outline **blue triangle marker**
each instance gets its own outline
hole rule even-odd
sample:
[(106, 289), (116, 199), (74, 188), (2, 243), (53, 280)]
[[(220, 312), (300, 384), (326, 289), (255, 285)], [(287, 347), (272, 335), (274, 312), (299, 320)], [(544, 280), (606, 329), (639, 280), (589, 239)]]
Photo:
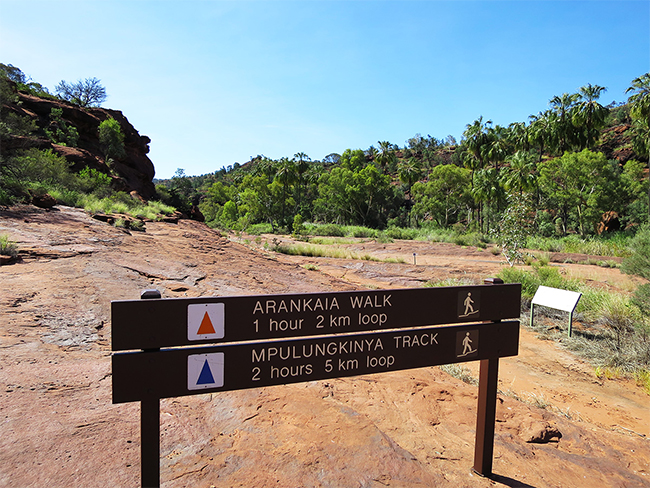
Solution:
[(206, 359), (196, 384), (199, 385), (209, 384), (216, 383), (213, 376), (207, 359)]

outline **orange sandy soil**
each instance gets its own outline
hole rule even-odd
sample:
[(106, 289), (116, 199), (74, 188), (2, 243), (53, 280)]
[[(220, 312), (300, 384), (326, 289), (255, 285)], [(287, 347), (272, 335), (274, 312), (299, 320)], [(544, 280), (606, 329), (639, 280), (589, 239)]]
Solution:
[[(519, 356), (500, 360), (498, 407), (492, 480), (472, 474), (477, 389), (435, 367), (259, 389), (169, 399), (161, 401), (161, 480), (164, 487), (386, 487), (650, 487), (650, 397), (629, 380), (599, 380), (589, 364), (522, 326)], [(146, 223), (146, 232), (126, 232), (90, 218), (84, 211), (61, 206), (49, 212), (27, 206), (0, 210), (0, 232), (17, 241), (22, 261), (0, 267), (0, 487), (139, 486), (139, 404), (111, 404), (110, 300), (138, 298), (141, 289), (157, 287), (165, 297), (291, 293), (423, 286), (429, 280), (460, 278), (479, 282), (502, 269), (502, 259), (488, 251), (445, 244), (356, 242), (347, 246), (359, 254), (403, 259), (404, 263), (286, 256), (229, 240), (198, 222)], [(615, 269), (557, 263), (565, 272), (603, 287), (630, 292), (637, 282)], [(475, 375), (478, 365), (465, 363)]]

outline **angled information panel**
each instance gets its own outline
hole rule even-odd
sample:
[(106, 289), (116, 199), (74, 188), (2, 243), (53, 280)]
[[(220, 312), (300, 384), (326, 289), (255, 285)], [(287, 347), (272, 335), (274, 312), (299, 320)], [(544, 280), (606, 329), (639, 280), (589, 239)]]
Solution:
[(214, 343), (224, 343), (325, 335), (337, 333), (357, 333), (375, 330), (501, 320), (519, 317), (521, 284), (501, 284), (471, 286), (302, 294), (117, 301), (112, 302), (112, 351), (159, 348)]
[(212, 392), (235, 390), (384, 372), (518, 355), (519, 321), (506, 322), (409, 329), (397, 331), (342, 335), (207, 347), (177, 348), (152, 352), (131, 352), (112, 355), (113, 403), (137, 401), (149, 398), (166, 398)]

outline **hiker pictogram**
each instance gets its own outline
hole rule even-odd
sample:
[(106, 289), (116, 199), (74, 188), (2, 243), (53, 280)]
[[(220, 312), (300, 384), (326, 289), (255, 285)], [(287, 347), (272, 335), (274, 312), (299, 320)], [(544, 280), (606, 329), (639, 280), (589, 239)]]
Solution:
[(461, 331), (457, 333), (456, 346), (456, 358), (467, 358), (478, 354), (478, 337), (479, 333), (477, 329), (470, 331)]
[(468, 292), (459, 297), (458, 317), (461, 318), (475, 316), (478, 318), (479, 312), (479, 303), (478, 296), (473, 296), (472, 292)]

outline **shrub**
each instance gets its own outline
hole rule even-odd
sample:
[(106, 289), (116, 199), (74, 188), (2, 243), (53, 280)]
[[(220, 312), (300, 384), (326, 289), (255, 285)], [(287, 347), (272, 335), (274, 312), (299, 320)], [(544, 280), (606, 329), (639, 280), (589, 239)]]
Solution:
[(10, 240), (8, 235), (4, 234), (0, 234), (0, 254), (9, 256), (16, 257), (18, 253), (16, 242)]
[(297, 213), (294, 217), (292, 225), (293, 234), (294, 236), (298, 236), (304, 234), (306, 229), (305, 228), (303, 224), (303, 219), (301, 215)]
[(389, 227), (385, 232), (386, 236), (393, 239), (409, 240), (413, 240), (417, 235), (417, 229), (408, 229), (397, 227)]
[(366, 227), (359, 227), (355, 226), (351, 228), (352, 236), (356, 238), (373, 238), (377, 236), (377, 232), (375, 229), (371, 229)]
[(650, 280), (650, 228), (646, 227), (638, 232), (636, 236), (629, 242), (629, 247), (631, 251), (631, 255), (621, 263), (621, 271), (628, 274), (633, 274)]
[(100, 198), (108, 197), (111, 193), (110, 185), (111, 183), (111, 177), (93, 168), (86, 167), (77, 174), (77, 184), (82, 192), (87, 193), (94, 193)]
[(323, 236), (328, 236), (343, 237), (345, 234), (343, 230), (339, 225), (333, 224), (326, 224), (317, 226), (314, 230), (314, 235)]
[(22, 151), (15, 156), (8, 159), (4, 169), (8, 174), (20, 182), (37, 183), (41, 185), (58, 186), (56, 185), (67, 187), (71, 181), (72, 177), (69, 171), (70, 164), (62, 157), (57, 155), (51, 150), (41, 150), (34, 148)]

